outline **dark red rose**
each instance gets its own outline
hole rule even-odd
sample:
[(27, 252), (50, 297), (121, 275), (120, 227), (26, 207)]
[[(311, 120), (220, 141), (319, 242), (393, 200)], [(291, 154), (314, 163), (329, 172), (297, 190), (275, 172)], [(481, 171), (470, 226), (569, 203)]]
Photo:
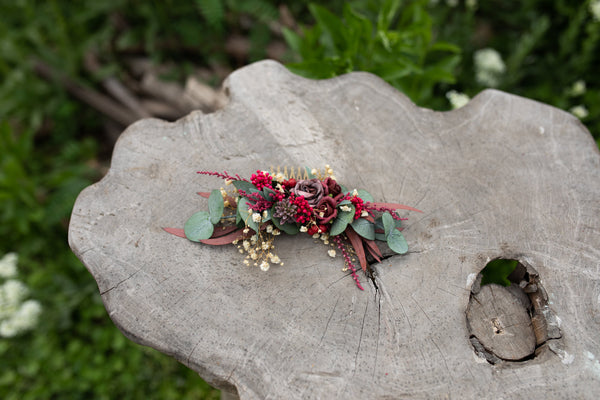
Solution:
[(291, 191), (293, 193), (297, 196), (300, 196), (305, 198), (310, 206), (314, 208), (316, 206), (323, 196), (323, 187), (321, 183), (318, 179), (311, 179), (307, 180), (301, 180), (297, 182), (295, 186)]
[(341, 186), (335, 180), (330, 177), (328, 177), (322, 182), (323, 188), (324, 186), (325, 195), (331, 195), (331, 197), (337, 197), (342, 191)]
[(331, 197), (325, 196), (319, 201), (318, 205), (314, 209), (316, 219), (319, 224), (326, 224), (330, 221), (337, 216), (336, 200)]

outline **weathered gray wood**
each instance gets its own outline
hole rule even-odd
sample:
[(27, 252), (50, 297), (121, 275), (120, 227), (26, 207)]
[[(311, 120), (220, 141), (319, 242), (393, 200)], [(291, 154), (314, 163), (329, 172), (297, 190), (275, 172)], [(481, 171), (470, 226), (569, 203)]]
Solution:
[[(128, 128), (116, 145), (110, 171), (103, 180), (82, 192), (74, 207), (69, 238), (71, 246), (96, 279), (110, 317), (129, 338), (175, 357), (217, 386), (237, 391), (242, 399), (379, 398), (523, 398), (598, 398), (600, 389), (600, 156), (588, 132), (576, 118), (555, 108), (497, 91), (484, 91), (462, 109), (444, 113), (421, 109), (376, 77), (361, 72), (322, 82), (297, 78), (275, 62), (264, 61), (234, 72), (227, 81), (230, 102), (223, 110), (207, 116), (196, 112), (175, 123), (144, 119)], [(410, 214), (404, 233), (411, 249), (407, 255), (389, 258), (375, 268), (375, 281), (362, 278), (366, 291), (358, 291), (350, 277), (341, 273), (342, 259), (331, 259), (310, 237), (280, 237), (275, 246), (286, 265), (265, 272), (244, 265), (232, 246), (206, 247), (164, 233), (160, 227), (181, 227), (190, 214), (208, 205), (194, 193), (221, 186), (217, 179), (196, 175), (197, 170), (223, 170), (244, 175), (273, 165), (318, 166), (331, 163), (338, 179), (350, 187), (367, 188), (379, 201), (396, 201), (423, 209), (423, 214)], [(472, 282), (488, 260), (498, 257), (513, 258), (536, 269), (563, 336), (560, 342), (550, 339), (535, 358), (521, 363), (501, 362), (493, 366), (477, 355), (469, 339), (466, 316)]]

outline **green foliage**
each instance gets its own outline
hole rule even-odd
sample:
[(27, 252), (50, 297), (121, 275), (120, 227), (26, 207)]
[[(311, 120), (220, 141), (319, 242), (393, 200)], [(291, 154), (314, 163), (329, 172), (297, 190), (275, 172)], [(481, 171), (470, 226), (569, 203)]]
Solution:
[(376, 74), (406, 94), (419, 104), (425, 104), (431, 97), (434, 85), (441, 82), (455, 83), (453, 71), (460, 59), (459, 48), (448, 43), (435, 41), (433, 36), (431, 19), (426, 11), (427, 0), (408, 1), (405, 5), (399, 0), (387, 0), (382, 2), (377, 14), (369, 17), (358, 11), (349, 4), (345, 4), (340, 17), (322, 7), (312, 3), (309, 8), (316, 22), (312, 28), (304, 28), (302, 36), (290, 30), (284, 30), (284, 36), (288, 44), (300, 60), (287, 65), (289, 69), (301, 75), (316, 79), (329, 78), (353, 71), (367, 71)]
[(493, 283), (498, 284), (504, 286), (509, 286), (511, 283), (508, 277), (515, 269), (519, 262), (515, 260), (505, 259), (496, 259), (489, 262), (486, 266), (481, 272), (482, 274), (482, 278), (481, 285), (484, 285)]
[[(456, 9), (441, 5), (429, 7), (429, 11), (436, 24), (438, 37), (443, 40), (450, 40), (463, 50), (464, 57), (458, 71), (455, 89), (473, 96), (486, 87), (475, 80), (477, 69), (472, 57), (476, 51), (485, 48), (493, 48), (500, 53), (507, 67), (497, 88), (502, 90), (553, 105), (567, 111), (577, 106), (584, 106), (588, 114), (581, 118), (598, 142), (600, 138), (600, 76), (597, 71), (600, 60), (600, 21), (593, 16), (590, 9), (590, 1), (572, 2), (564, 0), (549, 1), (535, 0), (527, 2), (513, 1), (479, 1), (477, 8)], [(585, 90), (572, 90), (577, 81), (585, 83)]]

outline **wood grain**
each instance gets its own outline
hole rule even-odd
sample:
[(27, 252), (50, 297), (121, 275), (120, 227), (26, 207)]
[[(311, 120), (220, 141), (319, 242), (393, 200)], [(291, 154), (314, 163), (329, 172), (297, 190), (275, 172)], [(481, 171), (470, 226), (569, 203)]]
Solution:
[[(226, 80), (230, 103), (222, 110), (206, 116), (197, 111), (173, 124), (150, 118), (131, 125), (118, 140), (107, 177), (82, 192), (74, 207), (69, 234), (69, 244), (97, 281), (106, 309), (117, 326), (131, 339), (175, 357), (214, 385), (238, 393), (241, 399), (270, 399), (523, 398), (599, 398), (600, 382), (600, 155), (590, 135), (576, 118), (553, 107), (494, 90), (485, 90), (459, 111), (437, 112), (417, 107), (404, 96), (373, 75), (360, 72), (321, 82), (296, 77), (276, 62), (264, 61), (236, 71)], [(207, 201), (196, 194), (223, 185), (218, 179), (195, 174), (199, 170), (226, 171), (243, 175), (275, 165), (320, 167), (331, 163), (337, 178), (348, 187), (365, 188), (380, 202), (399, 202), (423, 210), (424, 214), (410, 213), (403, 232), (410, 246), (407, 255), (390, 257), (374, 267), (374, 281), (360, 275), (366, 291), (357, 290), (350, 276), (341, 272), (343, 260), (329, 258), (324, 247), (309, 237), (280, 237), (275, 246), (285, 265), (265, 272), (244, 265), (235, 247), (201, 245), (165, 233), (162, 227), (181, 227), (193, 212), (207, 208)], [(536, 269), (563, 337), (560, 345), (550, 339), (535, 358), (519, 363), (502, 362), (492, 365), (477, 355), (469, 339), (466, 316), (472, 281), (489, 260), (500, 257), (515, 259)]]

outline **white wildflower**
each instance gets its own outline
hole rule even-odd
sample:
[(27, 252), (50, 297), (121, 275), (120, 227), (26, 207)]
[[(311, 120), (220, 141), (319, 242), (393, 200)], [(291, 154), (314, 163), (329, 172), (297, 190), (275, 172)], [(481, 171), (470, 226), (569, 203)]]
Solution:
[(328, 250), (328, 255), (331, 257), (335, 257), (336, 255), (336, 250), (332, 249)]
[(18, 310), (7, 319), (0, 323), (0, 336), (7, 338), (16, 336), (16, 335), (31, 329), (35, 327), (37, 323), (42, 310), (40, 303), (34, 300), (28, 300), (21, 304)]
[(589, 5), (589, 10), (593, 17), (596, 21), (600, 21), (600, 0), (592, 0)]
[(261, 220), (262, 219), (260, 214), (258, 213), (253, 213), (252, 216), (252, 221), (256, 223), (259, 223)]
[(28, 294), (28, 290), (24, 283), (14, 279), (12, 279), (5, 282), (0, 288), (0, 319), (10, 317), (18, 308), (20, 304)]
[(586, 91), (586, 85), (585, 81), (581, 80), (577, 80), (567, 91), (570, 96), (575, 97), (583, 95)]
[(584, 105), (578, 105), (573, 107), (569, 110), (573, 115), (574, 115), (580, 119), (582, 119), (586, 118), (589, 114), (588, 110), (587, 109)]
[(9, 253), (0, 259), (0, 278), (11, 278), (16, 276), (17, 272), (17, 261), (18, 257), (16, 253)]
[(260, 264), (260, 269), (263, 271), (268, 271), (270, 267), (270, 264), (268, 262), (264, 261)]
[(483, 86), (496, 87), (500, 84), (501, 78), (506, 69), (505, 63), (503, 61), (499, 52), (491, 48), (485, 48), (475, 52), (474, 57), (474, 62), (476, 75), (475, 77), (477, 82)]
[(452, 109), (457, 109), (462, 107), (468, 103), (470, 99), (471, 98), (467, 95), (463, 93), (457, 92), (456, 90), (452, 90), (448, 92), (447, 91), (446, 96), (450, 103), (452, 107)]

